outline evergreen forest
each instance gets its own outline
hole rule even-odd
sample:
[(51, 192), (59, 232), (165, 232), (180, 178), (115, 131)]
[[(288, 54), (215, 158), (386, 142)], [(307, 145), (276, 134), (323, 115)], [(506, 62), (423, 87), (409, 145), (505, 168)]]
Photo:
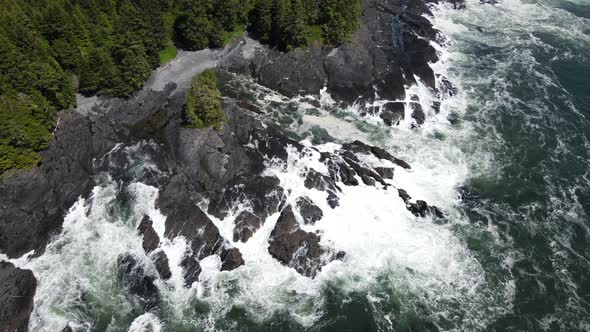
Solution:
[(361, 11), (360, 0), (0, 0), (0, 128), (0, 174), (11, 168), (28, 168), (41, 162), (38, 153), (48, 147), (59, 111), (71, 109), (75, 105), (77, 92), (86, 95), (108, 95), (126, 97), (141, 87), (153, 69), (174, 58), (177, 48), (187, 50), (222, 47), (233, 37), (247, 30), (253, 38), (284, 51), (306, 46), (315, 41), (338, 46), (347, 41), (356, 29)]

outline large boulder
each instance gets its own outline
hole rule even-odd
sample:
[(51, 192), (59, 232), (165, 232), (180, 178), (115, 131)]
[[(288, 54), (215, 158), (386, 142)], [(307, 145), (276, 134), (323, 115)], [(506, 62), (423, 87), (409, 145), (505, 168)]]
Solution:
[(12, 263), (6, 262), (0, 262), (0, 326), (2, 332), (19, 332), (28, 331), (28, 324), (30, 315), (33, 308), (34, 298), (37, 282), (33, 274), (30, 270), (25, 270), (15, 267)]
[(153, 251), (158, 248), (160, 242), (159, 238), (152, 225), (153, 223), (149, 216), (145, 215), (142, 219), (138, 227), (138, 231), (142, 236), (142, 245), (145, 252), (148, 253)]
[(287, 206), (282, 211), (270, 236), (268, 250), (271, 255), (282, 263), (293, 268), (302, 275), (313, 278), (320, 271), (321, 267), (336, 258), (336, 254), (329, 249), (320, 245), (320, 237), (314, 233), (307, 232), (301, 229), (291, 206)]

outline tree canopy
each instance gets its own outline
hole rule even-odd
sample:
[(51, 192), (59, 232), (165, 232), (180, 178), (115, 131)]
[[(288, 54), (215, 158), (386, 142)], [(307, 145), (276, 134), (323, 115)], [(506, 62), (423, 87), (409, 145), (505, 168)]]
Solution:
[(283, 50), (304, 46), (315, 40), (335, 45), (345, 42), (356, 29), (361, 11), (360, 0), (0, 0), (0, 175), (7, 169), (35, 166), (41, 159), (35, 153), (48, 147), (57, 112), (74, 106), (76, 91), (85, 95), (110, 95), (126, 97), (141, 87), (153, 69), (176, 54), (175, 46), (188, 50), (197, 50), (209, 47), (222, 47), (235, 35), (247, 29), (254, 38)]
[(213, 70), (208, 69), (194, 76), (191, 83), (191, 87), (188, 93), (185, 108), (185, 117), (189, 127), (202, 128), (212, 126), (217, 130), (221, 129), (226, 118), (221, 109), (221, 94), (217, 86), (217, 76)]

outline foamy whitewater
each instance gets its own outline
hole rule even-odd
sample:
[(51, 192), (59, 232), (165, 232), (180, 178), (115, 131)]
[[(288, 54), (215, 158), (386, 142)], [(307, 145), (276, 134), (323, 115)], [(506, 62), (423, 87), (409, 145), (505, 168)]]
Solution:
[[(558, 31), (561, 38), (589, 46), (589, 22), (544, 1), (505, 0), (496, 7), (479, 5), (477, 0), (467, 0), (467, 10), (457, 11), (444, 6), (434, 8), (433, 24), (447, 37), (443, 45), (435, 45), (441, 60), (432, 66), (436, 73), (445, 76), (459, 88), (459, 94), (443, 98), (439, 114), (429, 111), (421, 128), (412, 128), (410, 113), (399, 126), (387, 128), (380, 119), (360, 116), (358, 106), (339, 110), (324, 91), (321, 96), (322, 110), (313, 112), (303, 98), (287, 99), (261, 87), (254, 87), (272, 122), (289, 119), (288, 129), (306, 138), (302, 144), (323, 151), (334, 151), (343, 143), (357, 139), (382, 147), (411, 164), (411, 171), (368, 156), (366, 164), (396, 167), (389, 191), (365, 185), (342, 187), (338, 209), (327, 207), (326, 193), (304, 187), (306, 167), (327, 174), (326, 166), (319, 161), (319, 152), (307, 147), (301, 153), (291, 149), (287, 162), (269, 161), (265, 173), (278, 177), (290, 203), (300, 196), (309, 196), (325, 215), (314, 225), (302, 225), (303, 230), (320, 232), (322, 243), (347, 253), (345, 260), (330, 262), (316, 277), (312, 280), (281, 264), (268, 253), (268, 241), (279, 214), (271, 215), (247, 243), (233, 242), (234, 217), (249, 206), (237, 206), (224, 221), (210, 215), (223, 237), (241, 251), (246, 264), (235, 270), (220, 272), (221, 260), (216, 254), (201, 261), (203, 272), (189, 290), (183, 287), (181, 260), (188, 243), (181, 237), (171, 241), (164, 236), (165, 217), (155, 206), (159, 188), (139, 182), (120, 183), (104, 172), (89, 199), (80, 199), (66, 214), (62, 233), (49, 244), (45, 254), (38, 258), (14, 260), (15, 264), (32, 270), (39, 281), (30, 326), (31, 331), (59, 331), (68, 325), (75, 331), (256, 331), (291, 330), (336, 331), (365, 329), (370, 331), (421, 330), (475, 331), (489, 329), (588, 329), (588, 293), (566, 260), (577, 253), (583, 273), (588, 266), (588, 252), (578, 250), (556, 220), (546, 226), (536, 226), (535, 202), (504, 201), (485, 190), (501, 192), (507, 163), (512, 160), (511, 143), (504, 128), (497, 123), (499, 109), (507, 114), (526, 113), (520, 103), (534, 103), (538, 107), (547, 107), (547, 100), (526, 98), (513, 86), (534, 80), (536, 85), (525, 89), (547, 88), (538, 95), (553, 95), (552, 89), (564, 89), (551, 74), (537, 68), (542, 65), (533, 53), (543, 37), (534, 34)], [(150, 313), (139, 311), (116, 278), (118, 257), (131, 252), (154, 275), (158, 275), (152, 262), (143, 250), (137, 226), (146, 213), (152, 220), (169, 260), (172, 276), (168, 281), (156, 280), (164, 305)], [(444, 222), (412, 216), (394, 188), (405, 188), (412, 197), (424, 200), (441, 208), (447, 215)], [(536, 263), (535, 251), (546, 244), (528, 247), (520, 243), (522, 234), (512, 232), (519, 227), (530, 232), (556, 230), (546, 241), (553, 268)], [(549, 178), (552, 206), (548, 210), (570, 209), (561, 213), (584, 225), (587, 220), (583, 210), (571, 206), (573, 195), (555, 196), (569, 189)], [(160, 173), (137, 147), (154, 142), (142, 142), (135, 146), (118, 146), (114, 149), (125, 149), (131, 166), (128, 170), (136, 179), (147, 172)], [(537, 287), (526, 283), (525, 275), (536, 274), (545, 291), (530, 299), (520, 293), (520, 287)], [(424, 110), (429, 110), (434, 96), (421, 84), (407, 88), (407, 95), (418, 95)], [(554, 308), (528, 309), (544, 294), (550, 298), (565, 294), (567, 305), (557, 301)], [(547, 115), (539, 113), (512, 120), (527, 126), (539, 130), (544, 127), (533, 119)], [(475, 44), (489, 47), (486, 58), (469, 47)], [(555, 149), (567, 150), (572, 145), (564, 135)], [(565, 57), (582, 56), (573, 48), (555, 55)], [(571, 92), (562, 92), (557, 98), (571, 99)], [(570, 101), (571, 107), (579, 114), (584, 113)], [(552, 283), (540, 277), (551, 274)], [(590, 146), (585, 138), (579, 144)]]

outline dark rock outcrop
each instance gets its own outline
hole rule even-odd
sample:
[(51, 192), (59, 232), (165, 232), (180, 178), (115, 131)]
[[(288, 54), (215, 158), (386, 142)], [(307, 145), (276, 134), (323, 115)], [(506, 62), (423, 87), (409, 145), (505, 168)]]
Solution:
[(404, 103), (400, 102), (389, 102), (384, 104), (381, 108), (380, 116), (383, 120), (385, 124), (389, 126), (398, 125), (400, 121), (404, 119), (405, 113), (405, 108)]
[(305, 224), (313, 224), (318, 221), (323, 217), (323, 213), (321, 209), (316, 205), (313, 202), (310, 198), (306, 197), (299, 197), (296, 202), (296, 206), (299, 212), (302, 217)]
[(154, 284), (155, 278), (147, 274), (143, 265), (132, 254), (127, 254), (118, 258), (117, 263), (117, 268), (118, 276), (123, 284), (128, 290), (130, 294), (134, 296), (141, 305), (147, 310), (155, 307), (159, 300), (159, 293), (158, 289)]
[(183, 267), (183, 275), (185, 282), (185, 287), (190, 287), (194, 282), (198, 281), (198, 278), (202, 270), (200, 265), (198, 261), (191, 254), (187, 253), (182, 260), (180, 265)]
[[(230, 71), (249, 74), (260, 84), (277, 91), (289, 97), (300, 95), (317, 95), (325, 85), (335, 101), (349, 105), (356, 103), (363, 105), (379, 98), (395, 102), (395, 106), (391, 105), (379, 108), (372, 106), (361, 114), (378, 114), (388, 126), (395, 125), (404, 117), (402, 101), (406, 100), (405, 87), (416, 84), (414, 77), (418, 77), (421, 82), (442, 98), (450, 97), (448, 80), (442, 77), (436, 77), (428, 63), (438, 61), (437, 53), (429, 41), (439, 41), (441, 35), (425, 16), (432, 15), (426, 1), (382, 0), (364, 0), (363, 5), (363, 14), (360, 19), (359, 28), (350, 41), (337, 48), (327, 45), (313, 44), (310, 48), (283, 53), (259, 45), (247, 39), (235, 40), (228, 49), (226, 57), (220, 65)], [(424, 122), (426, 112), (414, 111), (416, 121), (418, 125)], [(457, 8), (463, 8), (463, 0), (449, 0)]]
[(11, 263), (7, 262), (0, 262), (0, 323), (1, 331), (14, 332), (28, 331), (29, 316), (32, 311), (37, 282), (31, 271), (17, 268)]
[(138, 227), (138, 231), (142, 236), (142, 245), (145, 252), (148, 253), (154, 251), (159, 246), (160, 242), (159, 238), (152, 226), (152, 220), (146, 214), (142, 219)]
[[(262, 84), (287, 96), (315, 94), (327, 83), (328, 90), (336, 100), (351, 104), (360, 97), (366, 100), (372, 100), (378, 95), (382, 98), (392, 100), (405, 100), (405, 85), (413, 84), (413, 76), (417, 76), (427, 85), (435, 89), (435, 77), (427, 62), (437, 61), (436, 51), (429, 45), (427, 39), (434, 40), (437, 34), (429, 21), (421, 15), (431, 15), (426, 3), (419, 1), (408, 2), (400, 0), (363, 0), (363, 12), (358, 30), (349, 42), (337, 48), (325, 45), (314, 44), (308, 49), (282, 53), (264, 48), (258, 48), (247, 58), (236, 56), (226, 58), (221, 65), (229, 70), (243, 73), (248, 72)], [(230, 52), (237, 53), (247, 53), (239, 49), (252, 45), (244, 41), (236, 41)]]
[(260, 228), (262, 224), (262, 220), (258, 217), (252, 213), (248, 211), (243, 211), (235, 218), (235, 226), (233, 236), (233, 240), (234, 242), (238, 241), (245, 242)]
[(80, 196), (87, 197), (95, 184), (93, 176), (101, 169), (94, 169), (93, 161), (105, 155), (120, 142), (136, 142), (140, 140), (153, 138), (177, 109), (168, 107), (168, 98), (175, 87), (171, 84), (163, 91), (141, 91), (132, 99), (110, 99), (89, 112), (75, 111), (61, 114), (59, 124), (49, 148), (42, 153), (43, 161), (40, 167), (29, 170), (4, 174), (0, 186), (0, 251), (11, 257), (18, 257), (34, 249), (36, 255), (42, 254), (49, 237), (59, 232), (65, 212)]
[(320, 238), (317, 234), (302, 231), (290, 205), (283, 209), (271, 234), (269, 241), (270, 245), (268, 249), (270, 254), (282, 263), (293, 268), (301, 274), (312, 278), (320, 271), (321, 267), (336, 258), (336, 253), (330, 252), (330, 249), (324, 247), (319, 244)]
[(412, 113), (411, 115), (418, 125), (424, 124), (425, 120), (425, 114), (423, 109), (421, 105), (420, 104), (415, 102), (410, 102), (412, 103), (409, 103), (411, 110), (412, 108)]
[(425, 201), (417, 199), (415, 203), (411, 202), (411, 196), (407, 192), (407, 191), (402, 189), (398, 189), (399, 196), (405, 203), (408, 210), (413, 214), (420, 217), (425, 217), (429, 214), (434, 216), (438, 218), (444, 218), (444, 214), (438, 207), (434, 206), (429, 206)]
[(169, 279), (172, 275), (169, 264), (169, 261), (167, 256), (164, 251), (160, 250), (155, 252), (151, 255), (151, 258), (153, 262), (160, 277), (161, 278), (165, 280)]
[(226, 249), (220, 254), (220, 256), (222, 262), (221, 271), (230, 271), (235, 269), (243, 265), (244, 261), (240, 252), (237, 248), (232, 248)]
[[(248, 205), (235, 220), (234, 240), (247, 241), (272, 213), (282, 212), (271, 235), (269, 250), (272, 256), (305, 276), (314, 277), (328, 261), (344, 258), (344, 253), (319, 245), (320, 235), (301, 230), (291, 206), (283, 207), (286, 195), (278, 179), (262, 174), (268, 162), (286, 162), (290, 147), (299, 152), (306, 149), (279, 128), (259, 122), (254, 115), (262, 112), (257, 105), (238, 96), (235, 100), (224, 98), (221, 104), (228, 120), (222, 130), (187, 128), (183, 126), (182, 111), (187, 91), (178, 91), (173, 83), (161, 91), (143, 90), (126, 99), (104, 99), (91, 109), (63, 112), (48, 151), (42, 153), (43, 163), (35, 169), (5, 173), (0, 181), (0, 252), (13, 259), (33, 250), (40, 256), (51, 236), (60, 232), (65, 212), (80, 197), (88, 198), (99, 174), (107, 172), (118, 182), (124, 184), (136, 179), (161, 189), (156, 205), (166, 217), (165, 237), (172, 239), (178, 236), (185, 237), (190, 246), (181, 263), (187, 287), (197, 280), (201, 271), (200, 260), (211, 255), (220, 255), (222, 270), (234, 270), (244, 264), (241, 253), (222, 237), (214, 223), (204, 211), (208, 199), (207, 213), (218, 218), (226, 218), (239, 203)], [(416, 124), (423, 123), (428, 114), (416, 100), (406, 104), (405, 86), (415, 84), (414, 76), (443, 99), (455, 95), (458, 91), (446, 78), (435, 76), (428, 64), (437, 60), (437, 54), (428, 42), (437, 38), (438, 33), (423, 15), (431, 14), (424, 1), (384, 0), (365, 0), (359, 29), (350, 42), (338, 48), (315, 44), (308, 49), (284, 53), (264, 47), (246, 50), (250, 41), (240, 40), (227, 49), (227, 57), (220, 65), (232, 71), (251, 74), (256, 81), (289, 97), (318, 93), (325, 85), (334, 99), (344, 104), (374, 105), (377, 98), (389, 100), (381, 107), (371, 106), (365, 113), (380, 116), (387, 125), (395, 125), (404, 119), (405, 107), (410, 107)], [(393, 177), (393, 165), (373, 167), (364, 163), (359, 154), (369, 154), (408, 170), (410, 166), (383, 149), (356, 141), (345, 145), (335, 153), (323, 153), (321, 161), (329, 168), (326, 174), (306, 169), (305, 187), (325, 192), (329, 207), (338, 208), (341, 186), (367, 185), (388, 188), (386, 180)], [(0, 326), (25, 329), (31, 309), (36, 282), (31, 272), (17, 269), (8, 263), (0, 263)], [(132, 256), (126, 254), (117, 260), (120, 279), (147, 309), (153, 308), (159, 300), (158, 291), (145, 267)], [(163, 251), (158, 249), (160, 241), (149, 220), (144, 218), (139, 227), (143, 240), (143, 247), (163, 280), (171, 276), (168, 259)], [(118, 147), (128, 147), (141, 141), (154, 142), (141, 147), (142, 152), (151, 156), (155, 166), (162, 174), (130, 174), (126, 151)], [(324, 213), (307, 198), (301, 198), (296, 207), (306, 223), (318, 222)], [(399, 191), (411, 213), (421, 216), (428, 214), (444, 217), (439, 209), (419, 200), (414, 203)], [(440, 105), (435, 101), (431, 109), (437, 113)], [(451, 0), (460, 7), (462, 0)]]

